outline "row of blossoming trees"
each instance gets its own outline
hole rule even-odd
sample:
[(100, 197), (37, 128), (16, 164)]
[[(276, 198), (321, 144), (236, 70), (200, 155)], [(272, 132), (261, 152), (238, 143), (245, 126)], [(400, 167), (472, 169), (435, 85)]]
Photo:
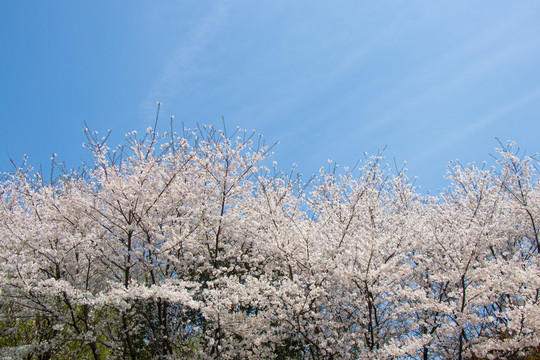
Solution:
[(5, 177), (0, 187), (0, 355), (5, 358), (26, 359), (122, 358), (127, 359), (173, 358), (218, 359), (442, 359), (533, 358), (539, 354), (540, 336), (540, 182), (533, 158), (517, 156), (510, 146), (498, 150), (498, 167), (488, 170), (456, 164), (448, 175), (453, 184), (437, 198), (417, 193), (403, 173), (391, 173), (378, 156), (366, 160), (359, 168), (340, 172), (322, 171), (308, 183), (264, 166), (268, 150), (241, 131), (231, 135), (205, 127), (198, 133), (166, 141), (151, 129), (142, 141), (131, 133), (121, 159), (91, 132), (89, 145), (96, 159), (92, 171), (66, 174), (49, 183), (23, 169)]

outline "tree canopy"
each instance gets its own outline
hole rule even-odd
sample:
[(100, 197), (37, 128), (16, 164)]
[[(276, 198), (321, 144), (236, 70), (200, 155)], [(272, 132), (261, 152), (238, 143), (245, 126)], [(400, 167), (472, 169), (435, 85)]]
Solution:
[(354, 168), (338, 171), (331, 165), (307, 181), (292, 172), (283, 172), (268, 162), (269, 150), (257, 136), (238, 130), (231, 134), (204, 126), (195, 132), (160, 134), (150, 128), (142, 138), (130, 132), (125, 145), (113, 151), (96, 133), (86, 132), (95, 163), (85, 171), (65, 172), (49, 183), (26, 167), (5, 175), (0, 187), (0, 355), (5, 358), (45, 359), (104, 358), (143, 359), (189, 358), (198, 359), (532, 359), (540, 353), (540, 180), (537, 159), (520, 154), (511, 143), (497, 149), (497, 166), (487, 169), (453, 163), (447, 175), (452, 185), (438, 196), (423, 195), (414, 188), (404, 171), (392, 171), (381, 155), (369, 157)]

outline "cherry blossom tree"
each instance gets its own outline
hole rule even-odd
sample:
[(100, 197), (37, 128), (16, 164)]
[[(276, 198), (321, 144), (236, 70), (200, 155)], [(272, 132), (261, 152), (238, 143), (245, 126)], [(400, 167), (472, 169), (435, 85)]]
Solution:
[(448, 175), (452, 185), (437, 197), (422, 195), (412, 185), (403, 171), (392, 172), (381, 155), (369, 157), (356, 168), (342, 170), (332, 165), (307, 181), (267, 163), (270, 147), (264, 146), (260, 137), (238, 130), (231, 134), (206, 126), (197, 130), (159, 135), (152, 127), (141, 138), (134, 132), (127, 134), (127, 144), (113, 150), (94, 132), (87, 131), (88, 146), (96, 161), (84, 171), (66, 172), (49, 182), (25, 167), (5, 176), (0, 186), (0, 355), (11, 359), (94, 358), (152, 359), (181, 358), (216, 359), (268, 358), (285, 359), (438, 359), (530, 358), (540, 353), (540, 268), (539, 259), (540, 179), (535, 158), (523, 156), (510, 144), (497, 151), (497, 166), (489, 170), (454, 163)]

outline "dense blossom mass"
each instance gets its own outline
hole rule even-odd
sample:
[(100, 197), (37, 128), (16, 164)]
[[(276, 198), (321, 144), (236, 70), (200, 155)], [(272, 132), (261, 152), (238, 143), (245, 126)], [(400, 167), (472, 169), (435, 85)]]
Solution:
[(131, 133), (125, 146), (113, 151), (93, 133), (87, 133), (95, 161), (90, 170), (66, 173), (49, 182), (23, 168), (5, 176), (0, 185), (0, 357), (16, 359), (182, 359), (531, 359), (540, 357), (540, 182), (536, 159), (520, 155), (510, 143), (497, 151), (497, 166), (487, 170), (453, 163), (448, 174), (452, 185), (437, 197), (418, 193), (402, 171), (390, 170), (381, 156), (370, 157), (353, 169), (341, 170), (331, 166), (306, 182), (293, 172), (282, 173), (267, 161), (269, 149), (241, 130), (231, 134), (205, 126), (192, 133), (159, 135), (151, 128), (142, 139)]

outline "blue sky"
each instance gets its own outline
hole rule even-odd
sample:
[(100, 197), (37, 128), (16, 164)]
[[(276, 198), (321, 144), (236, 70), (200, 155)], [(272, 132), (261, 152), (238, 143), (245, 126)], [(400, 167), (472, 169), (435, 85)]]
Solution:
[(389, 162), (406, 163), (410, 174), (424, 190), (434, 192), (447, 184), (443, 180), (449, 161), (457, 158), (466, 163), (487, 161), (497, 143), (494, 139), (513, 140), (530, 155), (540, 151), (540, 1), (227, 1), (100, 1), (86, 2), (52, 1), (3, 1), (0, 7), (0, 170), (10, 170), (8, 154), (16, 160), (28, 153), (30, 164), (48, 169), (51, 152), (74, 168), (88, 156), (84, 149), (83, 120), (97, 131), (112, 130), (111, 145), (123, 142), (125, 132), (145, 129), (153, 124), (157, 101), (162, 101), (161, 122), (165, 129), (170, 115), (192, 128), (199, 124), (220, 124), (223, 115), (228, 126), (257, 130), (271, 143), (279, 140), (274, 159), (286, 171), (294, 162), (305, 176), (315, 172), (330, 159), (349, 167), (366, 152), (372, 154), (385, 147)]

